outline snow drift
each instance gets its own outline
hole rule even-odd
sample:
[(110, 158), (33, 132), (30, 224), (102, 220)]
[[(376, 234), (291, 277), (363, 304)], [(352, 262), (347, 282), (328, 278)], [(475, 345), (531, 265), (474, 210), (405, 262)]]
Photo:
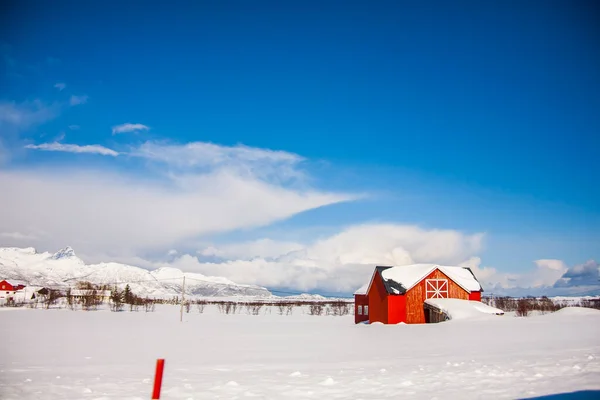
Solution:
[(460, 299), (444, 298), (433, 298), (425, 300), (425, 303), (438, 309), (445, 313), (450, 319), (454, 320), (480, 318), (487, 315), (503, 315), (504, 311), (487, 305), (481, 302)]

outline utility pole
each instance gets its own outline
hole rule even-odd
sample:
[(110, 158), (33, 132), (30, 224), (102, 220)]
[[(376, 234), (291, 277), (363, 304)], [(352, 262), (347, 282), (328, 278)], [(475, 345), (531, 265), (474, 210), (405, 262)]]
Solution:
[(180, 322), (182, 322), (183, 318), (184, 305), (185, 293), (185, 274), (183, 277), (182, 292), (181, 303), (180, 318)]

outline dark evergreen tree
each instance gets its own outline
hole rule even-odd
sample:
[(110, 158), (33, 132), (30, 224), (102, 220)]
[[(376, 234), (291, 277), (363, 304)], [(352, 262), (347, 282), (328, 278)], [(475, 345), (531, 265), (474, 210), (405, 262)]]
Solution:
[(128, 284), (127, 284), (124, 290), (123, 296), (124, 298), (124, 302), (127, 304), (133, 304), (135, 299), (134, 300), (134, 296)]

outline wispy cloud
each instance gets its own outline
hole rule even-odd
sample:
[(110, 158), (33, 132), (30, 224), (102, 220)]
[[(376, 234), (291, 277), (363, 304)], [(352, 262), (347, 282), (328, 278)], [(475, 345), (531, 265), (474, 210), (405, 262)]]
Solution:
[(10, 102), (0, 102), (0, 129), (7, 130), (9, 129), (18, 131), (42, 124), (57, 117), (60, 112), (61, 105), (57, 103), (50, 104), (42, 102), (41, 100), (35, 100), (20, 103)]
[(136, 123), (126, 123), (112, 127), (112, 134), (130, 133), (135, 132), (146, 131), (150, 129), (148, 126), (142, 124)]
[(185, 144), (172, 144), (148, 141), (131, 151), (130, 155), (144, 158), (167, 165), (171, 168), (181, 171), (201, 171), (219, 168), (227, 170), (243, 176), (254, 177), (270, 181), (279, 181), (302, 180), (306, 176), (297, 166), (304, 158), (294, 153), (251, 147), (242, 145), (226, 146), (203, 142), (193, 142)]
[(58, 89), (60, 91), (64, 90), (66, 88), (66, 84), (61, 82), (54, 84), (54, 88)]
[(64, 152), (75, 153), (83, 153), (96, 154), (116, 157), (120, 154), (113, 150), (100, 145), (84, 145), (66, 144), (55, 142), (51, 143), (45, 143), (38, 145), (26, 145), (25, 148), (46, 151)]
[(71, 130), (79, 130), (80, 128), (80, 126), (78, 125), (70, 125), (67, 127)]
[(55, 138), (55, 142), (59, 142), (63, 140), (66, 136), (65, 132), (60, 132), (58, 136)]
[(73, 94), (70, 98), (69, 103), (72, 106), (74, 106), (87, 103), (89, 96), (85, 95), (78, 96), (74, 95)]
[[(107, 160), (116, 161), (110, 169), (88, 169), (77, 160), (76, 168), (48, 166), (41, 170), (0, 170), (0, 187), (9, 187), (0, 210), (1, 227), (3, 232), (23, 231), (23, 227), (53, 232), (52, 236), (45, 236), (30, 245), (45, 247), (57, 247), (66, 243), (79, 247), (87, 254), (96, 254), (110, 249), (116, 253), (173, 249), (183, 243), (197, 242), (200, 236), (265, 226), (309, 210), (352, 200), (354, 195), (315, 189), (307, 186), (291, 188), (257, 173), (251, 174), (243, 173), (244, 168), (255, 169), (258, 159), (262, 168), (277, 169), (283, 160), (299, 160), (300, 156), (263, 149), (243, 147), (234, 149), (210, 144), (203, 154), (212, 160), (199, 169), (187, 167), (170, 168), (178, 149), (166, 147), (165, 151), (174, 150), (166, 159), (160, 159), (161, 146), (157, 144), (120, 153), (100, 145), (83, 146), (55, 142), (30, 145), (26, 148), (42, 151), (54, 151), (108, 155)], [(225, 249), (218, 254), (251, 252), (264, 248), (260, 254), (273, 254), (270, 243), (257, 243), (245, 250)], [(131, 169), (126, 156), (135, 152), (149, 162), (138, 165), (139, 169)], [(63, 224), (65, 216), (78, 223), (74, 224)], [(290, 249), (287, 244), (277, 247)]]
[[(176, 187), (153, 176), (151, 170), (144, 170), (142, 179), (132, 171), (91, 170), (78, 166), (78, 168), (44, 168), (44, 170), (6, 171), (0, 169), (0, 187), (11, 188), (3, 195), (0, 216), (2, 230), (6, 232), (21, 231), (23, 227), (52, 232), (50, 236), (34, 241), (30, 245), (45, 248), (69, 244), (90, 255), (109, 251), (120, 254), (170, 249), (200, 236), (268, 225), (305, 211), (348, 200), (348, 196), (337, 193), (293, 190), (243, 177), (215, 172), (198, 176), (195, 184), (184, 187)], [(65, 148), (54, 143), (53, 148)], [(64, 220), (77, 222), (66, 224)]]

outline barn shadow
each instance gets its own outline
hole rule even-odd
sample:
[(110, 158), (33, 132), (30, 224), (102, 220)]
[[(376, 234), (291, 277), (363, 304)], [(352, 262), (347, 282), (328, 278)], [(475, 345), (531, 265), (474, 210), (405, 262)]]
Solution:
[(586, 390), (582, 391), (563, 393), (535, 397), (528, 397), (527, 400), (595, 400), (600, 399), (600, 390)]

